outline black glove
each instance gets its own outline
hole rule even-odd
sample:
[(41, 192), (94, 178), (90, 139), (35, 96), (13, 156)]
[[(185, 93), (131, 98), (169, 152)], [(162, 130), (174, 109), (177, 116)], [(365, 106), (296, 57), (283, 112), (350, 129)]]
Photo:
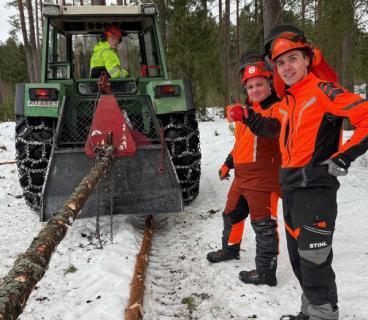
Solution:
[(229, 169), (234, 169), (234, 167), (233, 158), (231, 154), (228, 154), (228, 155), (224, 163), (225, 164), (226, 164)]

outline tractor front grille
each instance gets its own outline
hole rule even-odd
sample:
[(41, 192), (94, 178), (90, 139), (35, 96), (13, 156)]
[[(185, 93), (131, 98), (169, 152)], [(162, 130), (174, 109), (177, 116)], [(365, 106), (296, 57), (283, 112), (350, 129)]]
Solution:
[[(66, 98), (60, 119), (59, 128), (57, 138), (57, 149), (72, 148), (83, 148), (86, 142), (89, 132), (95, 108), (97, 105), (98, 100), (90, 97), (72, 96)], [(145, 96), (136, 96), (132, 97), (122, 96), (116, 96), (117, 101), (128, 124), (133, 129), (134, 137), (139, 148), (140, 141), (151, 144), (160, 144), (160, 137), (159, 126), (157, 118), (151, 103), (149, 97)]]

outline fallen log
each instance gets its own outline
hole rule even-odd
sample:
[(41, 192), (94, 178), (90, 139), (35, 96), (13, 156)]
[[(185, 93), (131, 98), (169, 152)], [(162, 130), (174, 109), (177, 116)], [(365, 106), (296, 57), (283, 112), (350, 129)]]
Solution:
[(42, 278), (49, 264), (53, 252), (65, 236), (67, 231), (79, 214), (85, 203), (92, 192), (106, 172), (111, 163), (115, 148), (114, 146), (107, 147), (105, 156), (101, 158), (83, 179), (66, 202), (63, 207), (57, 210), (54, 215), (34, 239), (26, 252), (18, 256), (12, 268), (9, 272), (0, 282), (0, 320), (14, 320), (18, 318), (25, 306), (29, 296), (39, 280)]
[(148, 264), (148, 255), (150, 250), (153, 231), (153, 216), (149, 215), (146, 219), (145, 224), (145, 229), (142, 242), (140, 251), (137, 256), (131, 287), (130, 296), (128, 306), (125, 311), (125, 320), (137, 320), (143, 318), (143, 306), (144, 286), (145, 274), (146, 268)]
[(10, 164), (14, 164), (17, 162), (15, 160), (12, 160), (8, 161), (4, 161), (0, 162), (0, 165)]

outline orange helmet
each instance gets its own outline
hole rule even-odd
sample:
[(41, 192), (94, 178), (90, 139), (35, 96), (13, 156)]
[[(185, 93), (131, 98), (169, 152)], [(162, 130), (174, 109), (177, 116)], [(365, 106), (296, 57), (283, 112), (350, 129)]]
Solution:
[(121, 39), (122, 37), (122, 33), (117, 25), (113, 24), (109, 26), (108, 26), (104, 32), (105, 37), (107, 38), (113, 35), (114, 36)]
[(242, 81), (244, 86), (248, 79), (260, 76), (268, 78), (271, 78), (272, 75), (271, 68), (264, 60), (263, 55), (253, 50), (248, 50), (241, 55), (240, 61), (240, 65), (239, 70), (242, 74)]
[(303, 31), (296, 27), (292, 25), (280, 25), (273, 28), (270, 32), (265, 41), (265, 53), (273, 62), (279, 56), (284, 53), (296, 49), (308, 49), (310, 52), (312, 49), (311, 45), (308, 43)]
[(282, 33), (278, 38), (273, 41), (271, 48), (271, 60), (274, 61), (279, 56), (286, 52), (297, 49), (307, 49), (312, 50), (311, 46), (306, 42), (300, 41), (301, 40), (294, 41), (289, 38), (294, 38), (295, 34), (287, 33)]
[(244, 71), (242, 78), (242, 81), (244, 85), (248, 79), (260, 76), (263, 77), (267, 78), (271, 78), (272, 74), (270, 70), (267, 67), (265, 62), (260, 61), (255, 63), (249, 64), (245, 66)]

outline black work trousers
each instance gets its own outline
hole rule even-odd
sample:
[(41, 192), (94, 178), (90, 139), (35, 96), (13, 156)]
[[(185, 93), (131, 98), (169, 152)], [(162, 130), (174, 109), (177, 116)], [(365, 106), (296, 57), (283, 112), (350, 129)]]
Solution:
[(337, 214), (336, 189), (321, 187), (314, 187), (312, 188), (303, 188), (283, 193), (282, 197), (288, 250), (291, 264), (294, 272), (299, 281), (305, 295), (312, 305), (320, 305), (328, 303), (332, 306), (336, 306), (338, 299), (335, 278), (335, 274), (331, 265), (333, 257), (332, 244), (335, 222)]
[(249, 190), (242, 188), (237, 184), (235, 179), (228, 194), (226, 206), (223, 215), (224, 227), (222, 241), (222, 247), (224, 251), (239, 252), (243, 234), (244, 226), (246, 218), (250, 215), (252, 227), (256, 235), (256, 256), (255, 261), (256, 265), (256, 269), (259, 273), (270, 274), (276, 274), (279, 239), (277, 219), (277, 206), (279, 194), (275, 192), (270, 192)]

